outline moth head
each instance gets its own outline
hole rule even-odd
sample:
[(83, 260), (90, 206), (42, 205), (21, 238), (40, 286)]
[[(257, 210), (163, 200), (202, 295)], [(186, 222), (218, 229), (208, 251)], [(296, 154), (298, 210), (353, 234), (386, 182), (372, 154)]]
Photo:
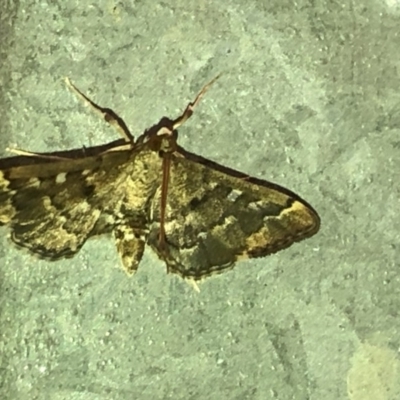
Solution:
[(175, 151), (177, 147), (177, 142), (178, 132), (173, 127), (173, 121), (167, 118), (163, 118), (159, 123), (151, 128), (145, 132), (144, 137), (145, 141), (150, 146), (151, 150), (162, 153), (171, 153)]

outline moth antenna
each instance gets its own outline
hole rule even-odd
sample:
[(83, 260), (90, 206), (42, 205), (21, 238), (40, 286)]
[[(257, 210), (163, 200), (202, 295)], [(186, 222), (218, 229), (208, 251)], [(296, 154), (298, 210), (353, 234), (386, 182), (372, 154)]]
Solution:
[(173, 121), (173, 127), (174, 131), (176, 129), (183, 124), (191, 117), (193, 113), (195, 108), (198, 104), (204, 95), (215, 81), (221, 77), (222, 73), (218, 74), (218, 75), (205, 85), (203, 87), (192, 102), (189, 103), (186, 108), (180, 116)]
[(85, 104), (90, 107), (93, 111), (99, 115), (109, 124), (115, 129), (116, 129), (121, 136), (125, 139), (125, 141), (133, 144), (135, 142), (134, 137), (130, 132), (128, 128), (122, 118), (111, 109), (102, 107), (97, 104), (90, 99), (75, 86), (67, 76), (65, 82), (68, 88)]

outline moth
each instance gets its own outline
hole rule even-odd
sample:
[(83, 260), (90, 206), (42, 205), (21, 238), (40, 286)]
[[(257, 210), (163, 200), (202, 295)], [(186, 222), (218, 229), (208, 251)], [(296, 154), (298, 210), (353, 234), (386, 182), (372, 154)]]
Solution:
[(320, 219), (316, 211), (296, 194), (276, 184), (249, 176), (192, 153), (179, 146), (177, 129), (190, 117), (204, 94), (217, 77), (204, 87), (177, 119), (164, 117), (135, 140), (123, 120), (110, 109), (101, 107), (88, 98), (67, 79), (66, 83), (74, 93), (120, 132), (123, 138), (100, 146), (47, 153), (33, 153), (19, 150), (15, 156), (0, 160), (0, 224), (9, 226), (11, 240), (16, 244), (45, 259), (55, 260), (74, 256), (89, 238), (105, 234), (113, 236), (124, 270), (131, 275), (138, 269), (146, 244), (166, 263), (167, 272), (195, 281), (232, 268), (238, 260), (267, 256), (315, 234), (319, 230)]

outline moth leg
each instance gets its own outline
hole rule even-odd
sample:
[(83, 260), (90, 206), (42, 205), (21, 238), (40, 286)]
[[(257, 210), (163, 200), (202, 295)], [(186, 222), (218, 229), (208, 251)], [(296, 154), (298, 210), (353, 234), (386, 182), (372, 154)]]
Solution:
[(180, 116), (173, 121), (173, 130), (175, 130), (189, 119), (193, 113), (194, 109), (198, 104), (206, 92), (210, 87), (221, 75), (222, 74), (219, 74), (204, 86), (193, 101), (188, 104), (186, 108)]
[(185, 280), (193, 290), (194, 290), (198, 293), (200, 293), (200, 289), (196, 281), (196, 280), (188, 278), (189, 279), (185, 279)]
[(98, 114), (108, 123), (116, 129), (119, 133), (127, 142), (134, 143), (134, 138), (122, 118), (117, 115), (112, 109), (102, 107), (95, 103), (84, 94), (72, 83), (67, 76), (65, 79), (66, 84), (73, 93), (82, 101), (91, 108), (94, 112)]
[(123, 266), (123, 268), (128, 275), (133, 275), (137, 270), (140, 262), (142, 258), (145, 246), (147, 233), (142, 229), (132, 227), (126, 224), (122, 225), (117, 225), (113, 231), (118, 252), (120, 256)]
[[(163, 168), (162, 166), (163, 174), (162, 186), (161, 203), (160, 229), (159, 240), (159, 248), (164, 250), (162, 251), (167, 252), (165, 236), (165, 213), (167, 197), (167, 193), (169, 182), (170, 160), (170, 154), (166, 151), (163, 157)], [(210, 87), (220, 76), (219, 74), (202, 88), (193, 101), (189, 103), (181, 115), (172, 122), (173, 127), (173, 131), (183, 124), (184, 122), (190, 118), (193, 113), (194, 109), (198, 104), (203, 96)]]

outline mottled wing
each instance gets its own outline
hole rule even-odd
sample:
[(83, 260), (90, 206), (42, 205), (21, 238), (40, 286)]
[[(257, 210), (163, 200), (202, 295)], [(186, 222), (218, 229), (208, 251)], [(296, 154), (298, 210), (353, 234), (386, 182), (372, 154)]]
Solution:
[(251, 257), (261, 257), (276, 252), (318, 232), (320, 220), (313, 208), (295, 194), (286, 189), (268, 182), (249, 177), (241, 173), (224, 167), (179, 148), (172, 159), (170, 181), (168, 189), (165, 230), (167, 243), (166, 248), (160, 248), (158, 239), (160, 200), (159, 194), (155, 197), (152, 209), (153, 221), (149, 237), (149, 243), (156, 253), (166, 262), (168, 271), (186, 278), (199, 279), (232, 267), (236, 260)]
[(92, 147), (90, 156), (85, 155), (85, 150), (65, 152), (59, 159), (53, 154), (40, 156), (18, 157), (0, 160), (0, 225), (9, 225), (11, 232), (11, 238), (16, 244), (27, 248), (32, 252), (48, 259), (55, 259), (74, 256), (89, 236), (111, 230), (113, 223), (113, 215), (116, 203), (120, 197), (118, 192), (127, 172), (124, 166), (130, 156), (129, 151), (104, 151), (99, 147), (97, 153)]

